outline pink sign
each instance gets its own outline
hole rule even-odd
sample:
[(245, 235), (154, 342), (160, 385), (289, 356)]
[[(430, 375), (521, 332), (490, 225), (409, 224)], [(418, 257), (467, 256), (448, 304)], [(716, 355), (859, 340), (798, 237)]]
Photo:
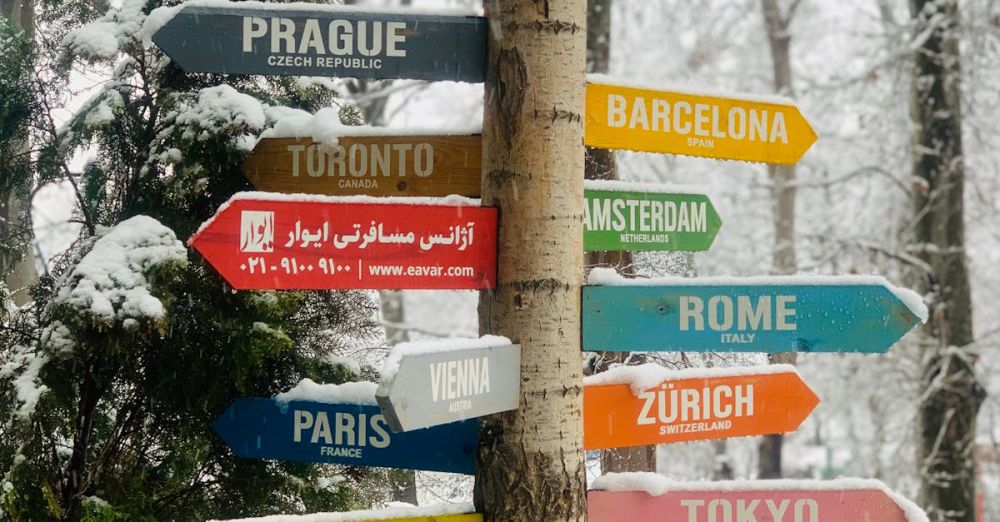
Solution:
[[(590, 522), (860, 522), (908, 522), (906, 511), (884, 490), (876, 487), (856, 489), (823, 489), (824, 482), (803, 482), (803, 489), (781, 489), (782, 480), (771, 485), (764, 481), (733, 487), (736, 483), (720, 483), (717, 490), (670, 491), (655, 496), (641, 491), (589, 491), (588, 496), (588, 518)], [(908, 509), (920, 510), (911, 504)]]

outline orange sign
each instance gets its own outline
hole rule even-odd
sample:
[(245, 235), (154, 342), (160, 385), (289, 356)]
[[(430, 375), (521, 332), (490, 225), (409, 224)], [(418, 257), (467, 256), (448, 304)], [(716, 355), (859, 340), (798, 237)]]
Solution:
[[(722, 369), (670, 371), (652, 364), (635, 367), (623, 367), (588, 378), (584, 390), (584, 445), (587, 450), (784, 433), (796, 430), (820, 401), (805, 384), (792, 366), (778, 365), (755, 368), (730, 368)], [(636, 382), (635, 376), (641, 376), (644, 383), (653, 372), (659, 372), (665, 377), (659, 383), (635, 393), (629, 381)]]
[(795, 164), (817, 139), (816, 134), (795, 105), (777, 98), (727, 97), (655, 90), (629, 86), (614, 85), (613, 79), (605, 85), (603, 77), (592, 77), (599, 83), (588, 83), (586, 93), (585, 145), (597, 148), (686, 155), (722, 159), (783, 164)]

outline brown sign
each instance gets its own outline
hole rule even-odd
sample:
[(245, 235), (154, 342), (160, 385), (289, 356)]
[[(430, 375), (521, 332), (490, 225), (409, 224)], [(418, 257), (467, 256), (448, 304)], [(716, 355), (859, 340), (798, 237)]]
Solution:
[(332, 195), (409, 196), (445, 196), (453, 194), (478, 198), (480, 189), (482, 144), (480, 135), (461, 136), (396, 136), (340, 137), (335, 144), (317, 143), (309, 138), (266, 138), (261, 140), (243, 164), (244, 175), (260, 191)]

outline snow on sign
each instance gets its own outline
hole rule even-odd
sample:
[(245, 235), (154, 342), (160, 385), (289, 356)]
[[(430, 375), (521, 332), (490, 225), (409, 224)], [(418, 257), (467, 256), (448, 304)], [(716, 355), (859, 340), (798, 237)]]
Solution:
[(584, 217), (584, 243), (586, 251), (703, 251), (708, 250), (721, 226), (721, 220), (707, 196), (699, 193), (671, 193), (669, 187), (661, 187), (651, 184), (638, 184), (608, 181), (588, 181), (586, 185)]
[(474, 206), (475, 201), (456, 197), (441, 199), (296, 196), (262, 193), (243, 193), (233, 196), (189, 241), (233, 288), (243, 290), (372, 289), (482, 289), (495, 287), (497, 209)]
[(786, 276), (764, 277), (672, 278), (633, 280), (621, 279), (613, 270), (597, 269), (591, 272), (590, 283), (608, 286), (586, 286), (583, 290), (582, 340), (584, 349), (598, 351), (651, 351), (834, 352), (883, 353), (918, 323), (927, 319), (927, 311), (920, 296), (908, 290), (892, 286), (880, 276)]
[(617, 368), (585, 379), (584, 396), (584, 446), (588, 450), (785, 433), (796, 430), (818, 404), (820, 399), (805, 385), (793, 366), (777, 365), (762, 367), (703, 369), (672, 371), (652, 363), (647, 365)]
[(188, 5), (177, 11), (152, 37), (153, 41), (185, 71), (193, 73), (213, 73), (435, 80), (482, 82), (485, 76), (486, 46), (486, 21), (483, 17), (418, 14), (405, 11), (372, 13), (350, 8), (304, 3), (287, 4), (280, 6), (258, 2), (212, 3)]
[(885, 485), (876, 480), (842, 479), (828, 481), (798, 480), (695, 482), (673, 482), (662, 476), (651, 473), (611, 473), (596, 479), (588, 493), (588, 520), (592, 522), (658, 522), (662, 521), (683, 522), (836, 522), (927, 522), (926, 514), (913, 503), (888, 489)]
[(414, 507), (406, 505), (396, 505), (386, 508), (344, 512), (337, 512), (317, 513), (301, 515), (275, 515), (252, 518), (243, 518), (230, 522), (299, 522), (478, 522), (483, 522), (482, 514), (476, 514), (472, 503), (448, 503), (437, 505)]
[(293, 400), (284, 402), (271, 398), (243, 398), (235, 401), (213, 424), (213, 429), (239, 457), (247, 458), (318, 463), (329, 463), (472, 474), (479, 427), (475, 421), (459, 422), (406, 433), (392, 433), (378, 407), (370, 404), (328, 403)]
[(816, 134), (794, 104), (784, 99), (663, 90), (636, 86), (600, 75), (590, 75), (586, 91), (585, 143), (590, 147), (685, 155), (722, 159), (794, 165), (816, 141)]
[(375, 394), (392, 431), (409, 431), (516, 409), (519, 403), (520, 367), (520, 346), (511, 344), (507, 338), (488, 336), (481, 339), (456, 339), (424, 343), (405, 343), (395, 346), (383, 372), (383, 381)]
[(453, 194), (478, 198), (481, 188), (481, 137), (477, 135), (465, 136), (408, 136), (340, 136), (335, 144), (318, 143), (309, 138), (267, 138), (260, 140), (243, 165), (243, 173), (256, 189), (271, 192), (335, 195), (404, 196), (445, 196)]

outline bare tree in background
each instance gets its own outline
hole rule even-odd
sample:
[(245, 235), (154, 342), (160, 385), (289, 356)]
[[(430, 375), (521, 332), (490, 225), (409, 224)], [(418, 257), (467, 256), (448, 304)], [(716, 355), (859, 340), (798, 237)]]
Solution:
[[(771, 182), (774, 230), (774, 242), (772, 264), (772, 272), (779, 275), (794, 274), (797, 270), (795, 243), (796, 210), (795, 165), (769, 165), (768, 169)], [(784, 13), (776, 0), (761, 0), (773, 67), (774, 88), (780, 94), (789, 96), (793, 94), (791, 61), (790, 54), (791, 35), (789, 28), (794, 11), (800, 0), (795, 0)], [(779, 434), (762, 437), (759, 448), (758, 473), (759, 478), (780, 478), (782, 474), (782, 451), (784, 435)], [(772, 363), (795, 364), (797, 353), (770, 354), (769, 358)]]
[[(611, 36), (611, 16), (612, 0), (588, 0), (587, 50), (587, 70), (591, 73), (607, 73), (609, 69)], [(655, 445), (603, 450), (601, 454), (601, 472), (625, 472), (656, 471), (656, 458)], [(608, 180), (619, 179), (613, 150), (586, 148), (585, 179)], [(630, 252), (586, 252), (585, 257), (585, 269), (601, 266), (615, 268), (624, 275), (629, 276), (634, 274), (633, 257)], [(630, 352), (600, 352), (595, 356), (593, 368), (594, 373), (605, 371), (615, 364), (620, 364), (630, 361)], [(637, 362), (633, 356), (631, 363)]]
[(497, 289), (480, 295), (480, 327), (483, 333), (504, 334), (522, 346), (520, 409), (482, 419), (474, 500), (488, 522), (583, 521), (586, 517), (585, 467), (582, 434), (582, 371), (580, 351), (580, 314), (583, 255), (583, 181), (584, 161), (583, 130), (586, 0), (510, 0), (485, 2), (490, 32), (483, 135), (483, 205), (500, 207)]
[(912, 118), (915, 125), (913, 154), (914, 208), (913, 250), (931, 271), (921, 277), (931, 313), (930, 319), (923, 329), (926, 336), (921, 402), (919, 406), (921, 502), (933, 522), (974, 522), (976, 518), (976, 475), (975, 452), (976, 418), (986, 393), (975, 377), (976, 355), (973, 351), (972, 305), (965, 244), (965, 168), (962, 135), (960, 34), (958, 0), (910, 0), (914, 34), (920, 36), (913, 54)]

